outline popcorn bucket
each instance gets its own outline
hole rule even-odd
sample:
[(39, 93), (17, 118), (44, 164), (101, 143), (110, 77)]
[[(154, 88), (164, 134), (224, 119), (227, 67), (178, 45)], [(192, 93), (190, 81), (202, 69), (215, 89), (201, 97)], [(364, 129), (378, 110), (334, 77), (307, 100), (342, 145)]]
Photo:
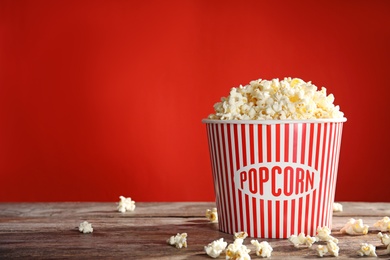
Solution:
[(302, 232), (306, 235), (315, 236), (317, 227), (327, 226), (331, 229), (333, 207), (343, 123), (346, 119), (290, 120), (264, 120), (260, 121), (236, 120), (217, 120), (205, 119), (201, 121), (206, 125), (218, 215), (219, 220), (218, 224), (221, 231), (232, 234), (236, 232), (245, 231), (250, 237), (271, 238), (287, 238), (293, 234), (297, 235)]

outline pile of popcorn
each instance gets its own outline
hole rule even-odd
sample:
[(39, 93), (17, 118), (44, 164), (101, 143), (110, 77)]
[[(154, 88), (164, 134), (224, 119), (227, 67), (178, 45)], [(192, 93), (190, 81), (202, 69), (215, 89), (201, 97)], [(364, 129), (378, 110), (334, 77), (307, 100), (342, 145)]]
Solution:
[(317, 91), (317, 87), (310, 82), (306, 82), (301, 79), (288, 77), (281, 80), (277, 79), (267, 80), (260, 79), (252, 81), (247, 85), (232, 88), (228, 97), (223, 97), (220, 102), (214, 105), (215, 114), (209, 115), (209, 119), (228, 120), (263, 120), (304, 119), (316, 119), (343, 118), (344, 114), (340, 111), (339, 106), (334, 106), (334, 96), (331, 94), (327, 95), (327, 89), (324, 87)]

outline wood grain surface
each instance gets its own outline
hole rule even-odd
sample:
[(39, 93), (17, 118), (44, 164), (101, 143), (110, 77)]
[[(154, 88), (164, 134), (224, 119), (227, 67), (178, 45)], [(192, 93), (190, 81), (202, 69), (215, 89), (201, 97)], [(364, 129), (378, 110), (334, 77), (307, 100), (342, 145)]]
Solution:
[[(205, 254), (204, 246), (216, 239), (223, 238), (230, 244), (233, 240), (233, 236), (218, 231), (217, 224), (211, 223), (204, 216), (206, 210), (215, 207), (215, 203), (207, 202), (147, 203), (136, 203), (136, 209), (132, 212), (121, 213), (116, 210), (116, 203), (82, 202), (67, 202), (63, 203), (0, 203), (0, 259), (103, 259), (213, 259)], [(332, 235), (339, 239), (340, 254), (337, 259), (351, 259), (360, 258), (356, 252), (362, 242), (372, 243), (376, 248), (378, 259), (390, 259), (390, 255), (386, 253), (386, 249), (377, 237), (379, 230), (372, 225), (385, 216), (390, 216), (390, 203), (373, 203), (341, 202), (344, 208), (343, 212), (335, 213), (333, 219)], [(295, 248), (285, 239), (259, 239), (268, 241), (273, 248), (272, 259), (319, 259), (314, 248)], [(362, 218), (365, 224), (370, 225), (369, 234), (361, 236), (348, 236), (338, 232), (350, 218)], [(188, 235), (188, 248), (178, 249), (167, 244), (166, 240), (171, 236), (185, 231)], [(90, 234), (83, 234), (78, 231), (79, 224), (85, 220), (92, 224), (94, 231)], [(259, 259), (255, 254), (255, 248), (250, 243), (251, 238), (247, 238), (244, 243), (252, 250), (250, 254), (253, 259)], [(223, 255), (218, 259), (225, 259)]]

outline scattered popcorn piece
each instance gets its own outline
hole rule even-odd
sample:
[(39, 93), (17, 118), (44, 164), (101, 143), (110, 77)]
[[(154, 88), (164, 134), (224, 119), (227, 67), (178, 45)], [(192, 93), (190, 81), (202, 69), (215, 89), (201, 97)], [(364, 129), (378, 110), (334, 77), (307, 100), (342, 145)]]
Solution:
[(374, 227), (379, 227), (381, 232), (384, 232), (389, 231), (390, 233), (390, 218), (386, 216), (387, 217), (385, 217), (381, 220), (377, 221), (374, 225)]
[(332, 241), (328, 241), (326, 245), (318, 245), (317, 248), (317, 252), (320, 257), (322, 257), (327, 254), (329, 254), (336, 257), (339, 255), (339, 249), (338, 245), (334, 242)]
[(309, 247), (311, 247), (316, 241), (317, 240), (316, 237), (312, 237), (308, 235), (306, 237), (304, 233), (300, 233), (297, 237), (297, 235), (291, 235), (288, 239), (288, 241), (294, 245), (294, 247), (298, 248), (300, 244), (301, 245), (305, 245)]
[(306, 82), (301, 79), (287, 77), (282, 80), (276, 78), (271, 80), (264, 80), (260, 79), (251, 81), (248, 85), (236, 87), (232, 88), (228, 97), (223, 97), (222, 100), (214, 105), (215, 114), (208, 115), (210, 119), (227, 120), (267, 120), (290, 119), (307, 119), (330, 118), (343, 118), (344, 114), (339, 110), (339, 106), (334, 106), (334, 96), (331, 94), (327, 95), (327, 90), (323, 87), (319, 91), (315, 85), (310, 82)]
[(328, 253), (328, 249), (326, 245), (318, 245), (317, 248), (317, 252), (320, 257), (322, 257), (326, 254)]
[(380, 231), (377, 235), (377, 236), (381, 241), (383, 245), (388, 246), (390, 245), (390, 236), (387, 234), (382, 234)]
[(318, 227), (317, 230), (316, 241), (322, 241), (327, 242), (331, 241), (337, 244), (339, 240), (330, 235), (331, 234), (331, 230), (327, 227), (325, 226), (323, 227)]
[(187, 233), (181, 233), (183, 234), (177, 233), (177, 235), (175, 236), (171, 236), (167, 241), (167, 243), (171, 245), (176, 247), (177, 248), (187, 247)]
[(82, 233), (92, 233), (93, 231), (92, 225), (86, 221), (85, 221), (81, 223), (80, 223), (79, 227), (79, 231)]
[(126, 198), (123, 196), (119, 196), (120, 200), (117, 207), (118, 211), (123, 213), (127, 211), (134, 211), (135, 209), (135, 201), (132, 201), (131, 198)]
[(206, 213), (206, 217), (211, 221), (209, 222), (217, 223), (218, 221), (218, 217), (217, 208), (212, 208), (214, 209), (209, 210), (211, 209), (207, 209)]
[(266, 241), (262, 241), (260, 244), (257, 240), (251, 240), (251, 244), (253, 244), (256, 248), (256, 255), (265, 258), (271, 257), (271, 252), (272, 254), (273, 249), (270, 244)]
[(239, 232), (234, 233), (234, 239), (240, 238), (241, 239), (245, 239), (248, 235), (248, 233), (243, 231)]
[(243, 243), (244, 240), (240, 238), (236, 238), (233, 243), (229, 244), (229, 245), (226, 250), (226, 259), (229, 260), (250, 260), (251, 258), (249, 254), (250, 251)]
[(343, 211), (343, 207), (342, 204), (334, 202), (333, 205), (333, 212), (341, 212)]
[(364, 235), (368, 233), (368, 229), (369, 227), (368, 225), (364, 225), (362, 219), (355, 220), (354, 218), (351, 218), (340, 231), (340, 232), (345, 233), (351, 235)]
[(357, 251), (358, 255), (363, 256), (377, 256), (375, 250), (377, 249), (371, 244), (365, 243), (361, 243), (360, 245), (360, 249)]
[(223, 238), (218, 239), (220, 240), (216, 240), (210, 243), (206, 246), (204, 248), (205, 251), (210, 257), (215, 258), (219, 257), (222, 252), (227, 247), (227, 243), (226, 241), (225, 243)]
[(328, 252), (332, 255), (337, 257), (339, 254), (339, 249), (338, 245), (334, 242), (332, 241), (331, 241), (327, 242), (327, 244)]

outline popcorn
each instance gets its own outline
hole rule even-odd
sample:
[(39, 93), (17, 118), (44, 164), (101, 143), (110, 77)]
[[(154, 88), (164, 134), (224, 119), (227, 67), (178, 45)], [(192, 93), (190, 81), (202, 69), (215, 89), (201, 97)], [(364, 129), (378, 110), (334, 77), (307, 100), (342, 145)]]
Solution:
[(177, 233), (177, 235), (175, 236), (171, 236), (167, 241), (168, 244), (176, 247), (177, 248), (187, 247), (187, 233), (181, 233), (183, 234)]
[(85, 221), (79, 224), (79, 231), (82, 233), (92, 233), (93, 231), (92, 225), (86, 221)]
[(333, 205), (333, 212), (341, 212), (343, 211), (343, 207), (342, 204), (334, 202)]
[(271, 252), (272, 254), (273, 249), (269, 243), (265, 241), (263, 241), (260, 243), (256, 240), (251, 240), (251, 244), (255, 246), (256, 248), (256, 255), (265, 258), (271, 257)]
[(298, 248), (300, 244), (301, 245), (305, 245), (309, 247), (312, 247), (313, 243), (317, 242), (316, 241), (316, 238), (314, 237), (309, 236), (308, 234), (306, 237), (304, 233), (300, 233), (297, 237), (297, 235), (291, 235), (288, 239), (288, 241), (294, 245), (294, 247)]
[(279, 79), (265, 80), (260, 79), (252, 81), (247, 85), (232, 88), (228, 97), (223, 97), (222, 100), (214, 105), (215, 114), (208, 115), (210, 119), (229, 120), (261, 120), (284, 119), (309, 119), (332, 118), (343, 118), (344, 114), (339, 111), (339, 106), (334, 106), (334, 96), (331, 94), (327, 95), (326, 88), (322, 87), (319, 91), (317, 87), (310, 82), (306, 82), (301, 79), (288, 77), (280, 81)]
[(243, 231), (239, 232), (234, 233), (234, 239), (240, 238), (241, 239), (245, 239), (248, 235), (248, 233)]
[(316, 241), (323, 241), (327, 242), (331, 241), (337, 244), (339, 240), (330, 235), (331, 231), (328, 227), (324, 226), (325, 227), (318, 227), (317, 230)]
[(320, 257), (322, 257), (326, 254), (328, 253), (328, 247), (325, 245), (318, 245), (317, 248), (317, 252)]
[(377, 256), (375, 250), (377, 249), (371, 244), (365, 243), (361, 243), (360, 245), (360, 249), (357, 251), (358, 255), (363, 256)]
[(317, 252), (320, 257), (322, 257), (327, 254), (329, 254), (336, 257), (339, 255), (339, 249), (338, 245), (334, 242), (332, 241), (328, 241), (326, 245), (318, 245), (317, 248)]
[(225, 250), (226, 246), (227, 246), (227, 242), (226, 241), (225, 243), (223, 238), (218, 239), (220, 240), (216, 240), (204, 247), (204, 249), (207, 254), (208, 255), (213, 258), (215, 258), (219, 257), (223, 250)]
[(244, 245), (243, 244), (244, 239), (240, 238), (236, 238), (233, 243), (229, 244), (229, 245), (226, 250), (226, 259), (229, 260), (250, 260), (251, 258), (249, 254), (250, 250)]
[(127, 211), (134, 211), (135, 209), (135, 201), (132, 201), (131, 198), (125, 198), (124, 196), (120, 196), (120, 202), (118, 204), (118, 208), (117, 206), (118, 211), (123, 213)]
[(374, 227), (379, 227), (381, 232), (384, 232), (389, 231), (390, 233), (390, 218), (386, 216), (387, 217), (385, 217), (381, 220), (377, 221), (374, 225)]
[(354, 218), (351, 218), (340, 231), (340, 232), (349, 234), (350, 235), (364, 235), (368, 233), (368, 229), (369, 227), (368, 225), (364, 225), (362, 219), (355, 220)]
[(390, 236), (387, 234), (382, 234), (380, 231), (377, 235), (377, 237), (381, 240), (382, 244), (386, 246), (390, 246)]
[(217, 208), (213, 208), (212, 210), (208, 209), (207, 209), (206, 213), (206, 217), (211, 221), (209, 222), (216, 223), (218, 222), (218, 217)]

